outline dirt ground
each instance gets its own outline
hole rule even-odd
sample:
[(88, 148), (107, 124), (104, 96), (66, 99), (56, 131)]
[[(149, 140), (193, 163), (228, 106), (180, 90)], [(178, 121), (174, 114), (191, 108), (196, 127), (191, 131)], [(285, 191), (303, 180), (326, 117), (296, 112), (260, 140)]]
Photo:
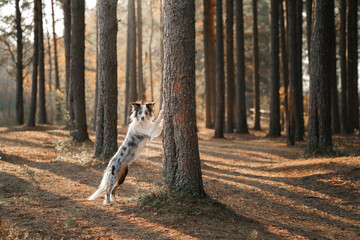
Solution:
[[(338, 136), (333, 139), (338, 150), (346, 152), (348, 156), (329, 158), (303, 158), (305, 142), (287, 148), (285, 138), (267, 139), (264, 132), (253, 132), (249, 135), (228, 134), (225, 139), (212, 139), (213, 131), (201, 128), (199, 132), (199, 141), (204, 187), (209, 198), (220, 203), (219, 207), (193, 208), (183, 209), (184, 205), (179, 202), (179, 211), (160, 211), (156, 206), (144, 209), (138, 203), (138, 198), (156, 190), (161, 179), (162, 157), (162, 146), (160, 137), (143, 150), (141, 158), (130, 166), (129, 175), (117, 194), (117, 202), (109, 206), (102, 205), (102, 197), (92, 202), (86, 200), (97, 188), (106, 164), (92, 158), (93, 142), (75, 144), (69, 141), (68, 131), (50, 125), (43, 125), (35, 128), (17, 127), (0, 129), (0, 239), (360, 239), (360, 143), (359, 136)], [(119, 129), (119, 146), (124, 137), (126, 129)], [(90, 132), (91, 141), (94, 141), (94, 133)]]

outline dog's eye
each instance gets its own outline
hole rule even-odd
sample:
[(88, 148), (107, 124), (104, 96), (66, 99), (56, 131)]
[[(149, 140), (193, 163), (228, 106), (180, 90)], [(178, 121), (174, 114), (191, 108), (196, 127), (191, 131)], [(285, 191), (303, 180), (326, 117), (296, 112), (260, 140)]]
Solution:
[(145, 111), (145, 114), (148, 115), (148, 113), (149, 112)]

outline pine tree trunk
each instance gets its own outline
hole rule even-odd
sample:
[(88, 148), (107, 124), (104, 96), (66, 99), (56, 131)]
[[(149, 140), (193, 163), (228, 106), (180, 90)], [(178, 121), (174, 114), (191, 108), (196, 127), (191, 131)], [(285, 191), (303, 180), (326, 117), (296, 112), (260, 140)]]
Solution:
[(164, 59), (163, 61), (164, 55), (163, 37), (164, 33), (164, 26), (163, 17), (164, 19), (163, 12), (163, 0), (160, 0), (160, 53), (161, 69), (160, 92), (160, 106), (163, 106), (163, 88), (164, 82), (163, 84), (164, 75), (163, 77), (164, 65)]
[(307, 19), (306, 17), (307, 23), (307, 42), (308, 54), (308, 58), (310, 59), (311, 41), (311, 32), (312, 14), (312, 6), (313, 0), (306, 0), (306, 13)]
[(245, 60), (244, 37), (244, 30), (243, 7), (243, 0), (235, 1), (236, 30), (236, 133), (248, 133), (247, 119), (246, 110), (246, 99), (245, 92), (246, 88), (245, 79)]
[(234, 69), (234, 58), (233, 53), (234, 49), (234, 45), (233, 41), (234, 37), (233, 31), (234, 19), (234, 0), (226, 0), (226, 61), (227, 59), (226, 66), (227, 94), (226, 102), (227, 118), (226, 128), (226, 132), (232, 133), (234, 128), (234, 113), (235, 107), (234, 100), (235, 92)]
[[(51, 51), (51, 42), (49, 32), (47, 32), (47, 36), (48, 52), (47, 50), (48, 56), (49, 67), (48, 72), (48, 81), (49, 91), (51, 94), (52, 90), (52, 68)], [(51, 103), (49, 104), (50, 106), (51, 108)], [(51, 100), (51, 97), (48, 99)]]
[(152, 46), (153, 34), (154, 30), (153, 29), (154, 25), (154, 21), (152, 9), (152, 3), (150, 0), (150, 6), (151, 24), (150, 33), (149, 50), (149, 62), (150, 78), (151, 96), (151, 101), (154, 102), (153, 82), (153, 77), (152, 60)]
[(215, 129), (215, 133), (214, 138), (224, 138), (223, 132), (225, 116), (225, 99), (224, 66), (224, 57), (223, 34), (223, 29), (222, 6), (222, 0), (217, 0), (216, 3), (216, 106)]
[(280, 120), (280, 102), (279, 93), (280, 83), (279, 60), (279, 0), (271, 0), (270, 19), (271, 17), (271, 74), (270, 89), (271, 91), (270, 116), (269, 132), (268, 135), (270, 137), (276, 137), (281, 135)]
[[(96, 132), (96, 137), (101, 139), (98, 143), (96, 138), (95, 149), (96, 147), (95, 153), (100, 152), (97, 148), (101, 148), (101, 156), (96, 156), (102, 159), (108, 159), (113, 156), (117, 149), (117, 43), (117, 0), (101, 0), (98, 5), (99, 21), (99, 80), (102, 84), (100, 89), (101, 100), (103, 108), (103, 117), (98, 115), (98, 122), (99, 126)], [(103, 136), (100, 136), (102, 132)]]
[(254, 90), (253, 88), (254, 94), (254, 105), (255, 111), (254, 130), (261, 130), (260, 121), (260, 92), (259, 71), (259, 55), (258, 38), (257, 7), (257, 0), (252, 0), (253, 22), (253, 54), (254, 54), (253, 58), (254, 74), (253, 73), (254, 81)]
[(347, 56), (347, 74), (348, 80), (347, 84), (348, 90), (348, 123), (350, 132), (354, 132), (354, 129), (359, 129), (359, 121), (358, 98), (358, 75), (357, 71), (358, 63), (358, 52), (357, 47), (358, 39), (357, 24), (358, 18), (357, 14), (358, 4), (358, 0), (349, 0), (348, 7), (348, 43), (347, 45), (348, 49)]
[(84, 66), (85, 34), (85, 5), (84, 1), (78, 0), (73, 0), (71, 4), (72, 20), (71, 49), (71, 73), (70, 96), (71, 96), (69, 105), (72, 105), (74, 116), (73, 122), (71, 122), (70, 133), (74, 141), (81, 142), (85, 141), (89, 139), (87, 131), (86, 118), (85, 95), (85, 70)]
[(144, 100), (145, 100), (145, 89), (143, 79), (143, 75), (142, 56), (142, 13), (141, 0), (137, 0), (137, 22), (138, 34), (137, 38), (138, 52), (138, 56), (137, 54), (138, 59), (137, 64), (138, 62), (138, 98)]
[(70, 56), (71, 36), (71, 0), (63, 0), (64, 20), (64, 35), (65, 51), (65, 55), (66, 75), (65, 85), (66, 97), (66, 109), (69, 110), (69, 96), (70, 76)]
[(340, 0), (340, 54), (340, 58), (341, 80), (341, 133), (348, 133), (349, 131), (348, 125), (347, 110), (347, 76), (346, 49), (347, 45), (346, 40), (346, 0)]
[(195, 1), (187, 0), (180, 1), (176, 0), (167, 0), (164, 4), (164, 100), (165, 120), (163, 146), (164, 148), (164, 161), (165, 181), (172, 190), (180, 191), (201, 197), (205, 196), (203, 187), (196, 129), (195, 91)]
[[(53, 35), (54, 54), (55, 72), (55, 84), (56, 90), (60, 89), (59, 74), (58, 62), (57, 47), (57, 38), (55, 28), (55, 24), (54, 7), (54, 0), (51, 0), (52, 15), (52, 19)], [(67, 0), (63, 0), (65, 1)]]
[(45, 71), (44, 64), (45, 66), (44, 59), (44, 42), (43, 31), (42, 10), (42, 2), (43, 1), (39, 0), (40, 4), (39, 11), (39, 64), (39, 106), (38, 104), (39, 110), (39, 116), (38, 121), (41, 125), (47, 123), (46, 110), (45, 86)]
[(206, 111), (205, 124), (206, 128), (214, 128), (215, 104), (215, 98), (216, 92), (214, 95), (215, 90), (216, 74), (216, 63), (215, 40), (214, 18), (215, 12), (215, 4), (214, 0), (203, 0), (204, 10), (204, 21), (203, 25), (204, 37), (204, 47), (205, 69), (205, 93)]
[(36, 107), (37, 97), (37, 85), (38, 69), (39, 47), (39, 9), (40, 5), (39, 0), (35, 0), (34, 3), (34, 44), (33, 61), (32, 82), (31, 98), (30, 103), (29, 112), (29, 116), (27, 125), (30, 126), (35, 126)]
[(16, 121), (18, 125), (20, 125), (24, 124), (24, 110), (23, 103), (24, 105), (23, 94), (23, 52), (22, 33), (23, 35), (21, 24), (21, 14), (19, 4), (19, 0), (15, 0), (16, 14), (16, 29), (17, 47), (17, 51), (16, 72)]
[[(98, 55), (99, 49), (99, 30), (98, 32), (99, 26), (99, 6), (98, 8), (99, 1), (97, 0), (96, 3), (96, 75), (95, 92), (94, 111), (94, 121), (93, 126), (94, 124), (93, 130), (96, 131), (97, 119), (98, 102), (99, 98), (99, 53)], [(100, 154), (94, 156), (100, 156), (101, 152), (100, 153)]]
[(334, 9), (334, 4), (333, 0), (315, 0), (313, 6), (314, 12), (312, 22), (312, 34), (310, 66), (310, 88), (309, 111), (309, 120), (307, 148), (307, 152), (311, 154), (323, 154), (332, 150), (331, 125), (331, 80), (330, 82), (332, 72), (328, 70), (332, 68), (332, 61), (328, 60), (332, 58), (333, 53), (328, 49), (332, 49), (333, 41), (331, 31), (322, 31), (325, 29), (330, 29), (333, 27), (331, 23), (332, 21)]

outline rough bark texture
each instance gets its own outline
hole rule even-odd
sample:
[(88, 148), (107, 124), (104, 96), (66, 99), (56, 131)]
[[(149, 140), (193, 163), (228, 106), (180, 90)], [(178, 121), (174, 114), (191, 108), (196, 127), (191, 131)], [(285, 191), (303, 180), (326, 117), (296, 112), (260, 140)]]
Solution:
[(294, 68), (295, 74), (293, 104), (294, 110), (295, 132), (295, 141), (302, 141), (304, 134), (305, 130), (304, 125), (303, 108), (304, 110), (303, 103), (302, 68), (302, 17), (303, 7), (302, 0), (296, 0), (296, 6), (295, 10), (296, 20), (296, 25), (295, 29), (296, 33), (295, 36), (296, 40), (295, 49), (295, 57), (294, 61), (296, 61), (296, 67)]
[(257, 6), (257, 0), (252, 0), (253, 23), (253, 67), (254, 65), (253, 81), (254, 89), (253, 87), (254, 105), (255, 111), (254, 130), (261, 130), (260, 121), (260, 94), (259, 63), (259, 54), (258, 39)]
[(235, 106), (234, 102), (235, 92), (234, 67), (234, 58), (233, 54), (234, 48), (234, 40), (233, 42), (234, 36), (233, 32), (234, 18), (234, 0), (226, 0), (226, 74), (227, 85), (226, 92), (226, 108), (227, 112), (226, 125), (226, 132), (232, 133), (234, 128), (234, 116)]
[(127, 99), (125, 107), (125, 125), (128, 121), (129, 111), (128, 105), (132, 102), (138, 100), (137, 91), (136, 65), (136, 29), (135, 6), (135, 0), (128, 0), (128, 16), (127, 49), (127, 53), (126, 76), (126, 91)]
[(349, 131), (348, 127), (347, 108), (347, 80), (346, 47), (347, 46), (346, 39), (346, 0), (340, 0), (340, 55), (340, 60), (341, 82), (341, 133), (348, 133)]
[[(332, 12), (332, 16), (330, 20), (331, 28), (327, 30), (330, 31), (332, 42), (331, 50), (332, 54), (331, 58), (332, 64), (330, 70), (331, 68), (331, 123), (332, 133), (333, 135), (341, 133), (340, 132), (340, 124), (339, 115), (338, 96), (338, 92), (337, 73), (336, 68), (337, 70), (336, 57), (336, 44), (335, 23), (335, 14), (334, 16), (335, 7)], [(333, 3), (333, 0), (330, 1)]]
[(70, 75), (70, 56), (71, 36), (71, 0), (65, 0), (63, 1), (64, 19), (64, 35), (65, 51), (65, 55), (66, 75), (65, 83), (66, 99), (66, 107), (68, 111), (69, 109), (69, 95)]
[(45, 87), (45, 73), (44, 52), (44, 42), (42, 14), (42, 2), (43, 1), (39, 0), (40, 3), (39, 12), (39, 61), (39, 103), (38, 108), (39, 106), (38, 118), (38, 122), (41, 124), (45, 124), (47, 121), (46, 112), (46, 108)]
[(358, 38), (357, 24), (358, 20), (357, 12), (358, 6), (358, 0), (349, 0), (348, 7), (348, 41), (347, 48), (348, 46), (347, 59), (347, 74), (348, 80), (347, 84), (348, 90), (348, 123), (350, 132), (354, 132), (354, 129), (359, 129), (359, 121), (358, 98), (358, 82), (357, 84), (358, 78), (357, 68), (358, 60), (358, 52), (357, 48)]
[(38, 0), (35, 0), (34, 3), (34, 44), (33, 61), (32, 82), (31, 98), (30, 103), (29, 112), (29, 116), (27, 125), (30, 126), (35, 126), (36, 107), (37, 97), (37, 86), (38, 68), (39, 46), (39, 10), (40, 4)]
[(58, 63), (57, 46), (57, 38), (55, 29), (55, 25), (54, 8), (54, 0), (51, 0), (52, 16), (52, 21), (53, 33), (53, 37), (54, 55), (55, 73), (55, 84), (56, 90), (60, 89), (59, 72)]
[[(94, 111), (94, 131), (96, 131), (97, 127), (96, 128), (97, 122), (97, 115), (99, 95), (99, 53), (99, 33), (98, 29), (99, 29), (99, 6), (98, 8), (99, 1), (97, 0), (96, 3), (96, 75), (95, 92)], [(100, 156), (100, 154), (98, 155), (95, 154), (95, 156)], [(96, 154), (96, 149), (95, 152)]]
[(243, 0), (237, 0), (235, 3), (236, 28), (236, 133), (248, 133), (247, 119), (246, 110), (246, 101), (245, 92), (246, 88), (245, 79), (245, 60), (244, 37), (244, 30), (243, 7)]
[[(53, 91), (52, 90), (52, 68), (51, 51), (51, 42), (49, 32), (47, 32), (47, 41), (48, 47), (47, 51), (49, 64), (48, 75), (48, 80), (49, 92)], [(51, 106), (51, 102), (49, 105)]]
[(16, 16), (16, 27), (17, 49), (16, 71), (16, 120), (17, 124), (22, 125), (24, 122), (24, 108), (23, 103), (24, 105), (23, 94), (23, 52), (22, 33), (23, 35), (21, 24), (21, 14), (19, 4), (19, 0), (15, 0)]
[(311, 31), (312, 13), (312, 6), (313, 0), (306, 0), (306, 10), (307, 32), (307, 40), (308, 58), (310, 59), (311, 40)]
[(152, 59), (152, 44), (153, 36), (154, 20), (152, 8), (152, 3), (151, 0), (149, 4), (150, 9), (151, 23), (150, 33), (149, 48), (149, 61), (150, 79), (151, 97), (151, 101), (154, 102), (153, 82), (153, 76)]
[(280, 86), (279, 55), (279, 0), (271, 0), (271, 7), (270, 11), (271, 27), (271, 68), (270, 91), (271, 96), (270, 109), (270, 120), (268, 136), (271, 137), (276, 137), (281, 135), (280, 118), (280, 105), (279, 90)]
[(217, 0), (216, 3), (216, 105), (215, 128), (215, 138), (224, 138), (223, 132), (225, 116), (225, 94), (224, 71), (224, 56), (223, 35), (223, 31), (222, 8), (222, 0)]
[(214, 18), (215, 14), (215, 4), (214, 0), (203, 0), (204, 10), (204, 19), (203, 28), (204, 34), (204, 47), (205, 69), (205, 95), (206, 107), (205, 126), (208, 128), (214, 128), (215, 110), (216, 86), (215, 88), (216, 78), (216, 63), (215, 40)]
[(145, 88), (143, 78), (142, 49), (142, 15), (141, 0), (137, 0), (137, 24), (138, 34), (137, 38), (138, 52), (137, 56), (138, 62), (137, 60), (138, 66), (138, 98), (144, 100), (145, 100)]
[(328, 70), (332, 68), (332, 61), (328, 61), (332, 58), (332, 53), (331, 49), (333, 44), (332, 41), (331, 31), (327, 31), (332, 28), (331, 19), (333, 17), (334, 5), (333, 0), (315, 0), (313, 5), (312, 34), (311, 48), (310, 69), (310, 86), (309, 115), (308, 138), (306, 149), (308, 153), (325, 153), (331, 150), (332, 146), (331, 129), (331, 114), (330, 97), (332, 72)]
[(203, 187), (196, 128), (195, 93), (195, 5), (194, 1), (188, 0), (181, 1), (175, 0), (168, 0), (164, 2), (164, 101), (165, 113), (164, 138), (163, 142), (164, 150), (164, 170), (165, 174), (164, 179), (171, 189), (193, 194), (196, 193), (200, 198), (205, 196)]
[(163, 17), (164, 19), (163, 12), (163, 0), (160, 0), (160, 52), (161, 70), (161, 76), (160, 85), (161, 83), (160, 92), (160, 106), (164, 105), (163, 104), (163, 81), (164, 75), (163, 77), (164, 69), (164, 59), (163, 61), (164, 55), (163, 37), (164, 31), (164, 26)]
[(85, 141), (89, 139), (87, 131), (86, 119), (85, 96), (85, 74), (84, 61), (85, 39), (85, 5), (84, 1), (78, 0), (73, 0), (71, 3), (72, 20), (71, 49), (71, 75), (70, 94), (71, 96), (69, 105), (72, 105), (74, 113), (74, 118), (71, 124), (70, 129), (70, 133), (74, 141), (80, 142)]
[(101, 152), (100, 156), (96, 155), (95, 156), (105, 159), (112, 157), (117, 150), (117, 43), (116, 45), (117, 39), (117, 0), (103, 0), (98, 2), (99, 24), (99, 61), (98, 59), (99, 67), (99, 82), (102, 84), (99, 92), (101, 96), (101, 100), (98, 106), (102, 105), (104, 116), (100, 116), (101, 112), (98, 112), (97, 125), (99, 125), (96, 132), (95, 153)]

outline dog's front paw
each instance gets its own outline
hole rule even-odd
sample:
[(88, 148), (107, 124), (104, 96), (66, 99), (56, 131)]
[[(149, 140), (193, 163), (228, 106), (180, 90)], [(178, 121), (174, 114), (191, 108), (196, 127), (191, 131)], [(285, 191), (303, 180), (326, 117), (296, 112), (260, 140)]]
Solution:
[(163, 126), (164, 126), (165, 120), (163, 119), (161, 119), (160, 125)]
[(159, 113), (159, 118), (163, 118), (165, 113), (164, 110), (161, 110)]

